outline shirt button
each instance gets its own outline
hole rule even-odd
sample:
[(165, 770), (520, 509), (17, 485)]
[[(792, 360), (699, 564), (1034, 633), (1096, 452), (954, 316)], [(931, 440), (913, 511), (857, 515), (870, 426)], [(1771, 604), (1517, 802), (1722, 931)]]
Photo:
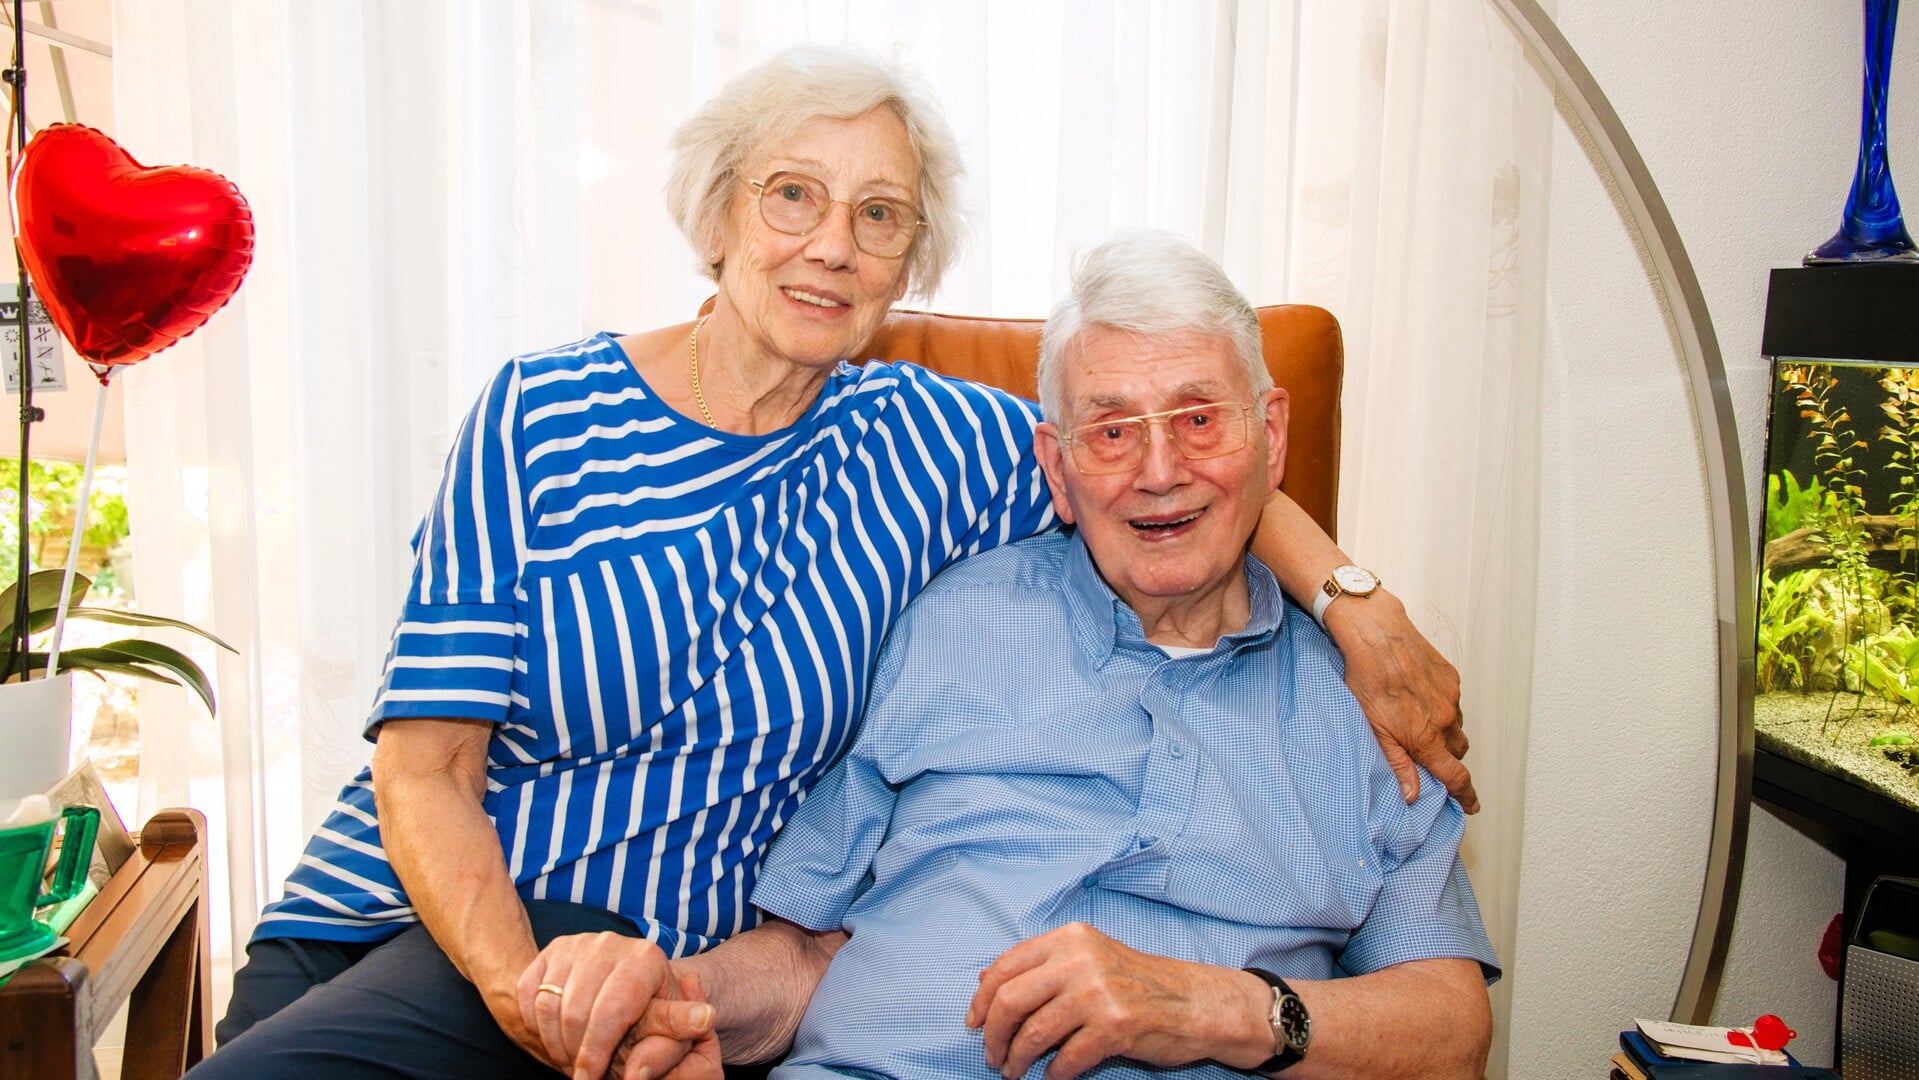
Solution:
[(1099, 884), (1099, 877), (1095, 874), (1089, 874), (1084, 878), (1082, 883), (1084, 888), (1090, 889), (1097, 888)]
[(1158, 841), (1158, 837), (1151, 835), (1146, 835), (1139, 838), (1138, 843), (1138, 847), (1143, 850), (1152, 846)]
[(1171, 744), (1169, 751), (1170, 756), (1175, 759), (1180, 759), (1184, 757), (1185, 751), (1183, 744), (1176, 742)]

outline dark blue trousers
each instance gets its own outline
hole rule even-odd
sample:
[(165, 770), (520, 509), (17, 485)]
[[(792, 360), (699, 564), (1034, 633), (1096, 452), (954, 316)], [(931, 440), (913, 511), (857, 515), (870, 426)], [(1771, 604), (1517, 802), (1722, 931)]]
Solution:
[[(462, 976), (424, 928), (416, 924), (391, 939), (371, 945), (288, 939), (259, 940), (248, 947), (248, 961), (236, 974), (229, 1012), (216, 1028), (218, 1051), (188, 1073), (191, 1080), (269, 1080), (280, 1077), (331, 1080), (452, 1080), (559, 1076), (516, 1046), (496, 1025), (474, 986)], [(529, 901), (526, 905), (536, 940), (542, 946), (559, 936), (606, 931), (639, 936), (633, 922), (605, 910), (559, 901)]]

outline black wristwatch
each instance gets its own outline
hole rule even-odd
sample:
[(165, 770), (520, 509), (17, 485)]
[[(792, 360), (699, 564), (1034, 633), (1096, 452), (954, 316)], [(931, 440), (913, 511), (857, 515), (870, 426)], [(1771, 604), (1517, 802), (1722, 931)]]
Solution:
[(1256, 1068), (1263, 1073), (1277, 1072), (1288, 1068), (1302, 1060), (1311, 1038), (1311, 1021), (1303, 1002), (1279, 976), (1263, 970), (1248, 967), (1247, 972), (1260, 978), (1272, 987), (1273, 998), (1268, 1019), (1273, 1033), (1275, 1048), (1274, 1056)]

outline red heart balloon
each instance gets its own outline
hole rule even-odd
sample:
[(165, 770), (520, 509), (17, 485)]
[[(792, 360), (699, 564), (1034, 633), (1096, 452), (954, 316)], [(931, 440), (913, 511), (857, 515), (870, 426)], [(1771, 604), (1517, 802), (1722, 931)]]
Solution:
[(238, 189), (219, 174), (189, 166), (143, 167), (106, 135), (85, 125), (55, 124), (40, 131), (26, 146), (13, 182), (17, 242), (31, 277), (55, 325), (82, 357), (97, 365), (132, 365), (201, 327), (238, 289), (250, 264), (254, 238), (251, 211)]

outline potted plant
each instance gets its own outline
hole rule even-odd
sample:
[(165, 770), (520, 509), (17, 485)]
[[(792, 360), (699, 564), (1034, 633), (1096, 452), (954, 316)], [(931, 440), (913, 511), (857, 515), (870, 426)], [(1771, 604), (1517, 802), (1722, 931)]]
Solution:
[[(26, 638), (16, 636), (16, 611), (22, 608), (17, 583), (0, 591), (0, 638), (29, 642), (24, 653), (10, 645), (0, 663), (0, 681), (10, 684), (0, 694), (0, 729), (7, 732), (8, 753), (0, 757), (0, 799), (44, 790), (66, 773), (71, 723), (71, 672), (84, 671), (99, 677), (122, 675), (183, 686), (196, 694), (211, 714), (215, 708), (214, 692), (205, 671), (184, 652), (162, 643), (133, 636), (95, 646), (61, 649), (54, 655), (55, 677), (46, 678), (54, 628), (59, 621), (63, 571), (47, 569), (30, 573), (26, 585)], [(65, 617), (135, 627), (171, 627), (187, 631), (231, 652), (233, 648), (215, 635), (179, 620), (126, 610), (84, 606), (92, 581), (75, 571)]]

